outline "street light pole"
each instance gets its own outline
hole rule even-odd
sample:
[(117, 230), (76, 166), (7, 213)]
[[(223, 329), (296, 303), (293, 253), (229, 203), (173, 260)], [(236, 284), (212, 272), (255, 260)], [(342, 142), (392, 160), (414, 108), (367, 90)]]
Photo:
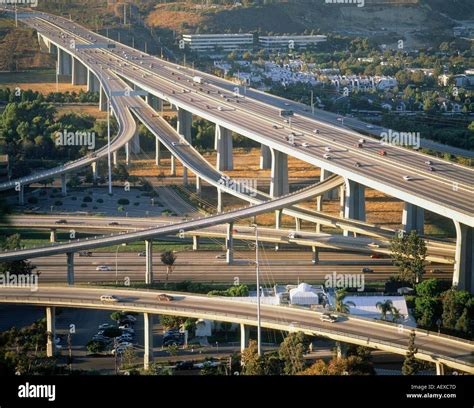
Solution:
[(108, 177), (109, 191), (109, 195), (112, 195), (112, 178), (111, 159), (111, 148), (110, 143), (111, 145), (110, 132), (111, 134), (110, 127), (110, 100), (111, 96), (109, 96), (107, 102), (107, 126), (108, 148)]
[(257, 297), (257, 351), (259, 356), (261, 356), (261, 329), (260, 306), (260, 290), (259, 267), (259, 245), (258, 228), (257, 224), (254, 224), (255, 231), (256, 249), (256, 275)]

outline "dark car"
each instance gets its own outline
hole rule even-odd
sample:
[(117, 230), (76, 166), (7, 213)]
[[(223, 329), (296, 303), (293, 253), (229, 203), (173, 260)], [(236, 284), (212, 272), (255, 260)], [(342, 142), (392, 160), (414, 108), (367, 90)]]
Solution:
[(92, 257), (92, 252), (88, 251), (80, 251), (79, 254), (80, 257)]
[(194, 366), (193, 362), (189, 361), (179, 361), (181, 362), (177, 362), (175, 368), (177, 370), (191, 370), (195, 367)]
[(59, 219), (61, 220), (57, 220), (56, 219), (55, 224), (67, 224), (67, 220), (65, 219)]
[(364, 267), (363, 269), (362, 267), (362, 272), (365, 273), (370, 273), (374, 272), (374, 270), (366, 267)]

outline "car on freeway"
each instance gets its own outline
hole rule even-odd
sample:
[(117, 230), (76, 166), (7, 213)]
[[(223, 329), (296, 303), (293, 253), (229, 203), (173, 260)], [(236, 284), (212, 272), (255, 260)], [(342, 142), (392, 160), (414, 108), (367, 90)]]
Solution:
[(436, 268), (434, 269), (430, 269), (430, 271), (428, 272), (433, 273), (440, 273), (444, 272), (440, 269)]
[(104, 265), (100, 265), (96, 267), (96, 271), (110, 271), (112, 270), (110, 266)]
[(430, 160), (428, 160), (424, 162), (425, 164), (430, 166), (434, 163)]
[(90, 251), (80, 251), (79, 254), (80, 257), (90, 257), (92, 256), (92, 252)]
[(386, 156), (387, 154), (388, 153), (384, 150), (379, 150), (378, 154), (382, 156)]
[(372, 243), (367, 244), (367, 246), (375, 248), (380, 248), (380, 245), (375, 242), (370, 242)]
[(292, 239), (301, 238), (301, 235), (294, 231), (290, 231), (288, 235), (288, 238)]
[(324, 153), (323, 158), (327, 160), (331, 160), (331, 156), (329, 154), (325, 154)]
[(138, 253), (137, 256), (141, 257), (145, 257), (146, 255), (146, 251), (142, 251)]
[(217, 259), (226, 259), (226, 254), (220, 254), (215, 257)]
[(224, 111), (224, 108), (222, 106), (218, 106), (217, 110), (218, 109), (220, 111)]
[(429, 171), (434, 172), (435, 170), (436, 169), (432, 166), (429, 166), (428, 169)]
[(112, 222), (111, 222), (107, 225), (112, 226), (118, 226), (119, 224), (119, 223), (114, 221)]
[(373, 254), (369, 257), (372, 259), (380, 259), (384, 257), (380, 254)]
[(358, 148), (362, 148), (363, 146), (363, 144), (361, 143), (357, 143), (355, 146)]
[(69, 222), (65, 219), (58, 219), (60, 220), (56, 220), (55, 223), (56, 224), (66, 224)]
[(175, 300), (174, 297), (166, 294), (159, 294), (157, 298), (158, 301), (163, 302), (169, 302)]
[(321, 313), (320, 319), (322, 322), (326, 322), (333, 323), (337, 322), (338, 318), (336, 315), (334, 315), (327, 313), (323, 313), (322, 315)]
[(315, 129), (313, 132), (316, 134), (319, 134), (320, 133), (319, 129)]
[(414, 179), (410, 176), (406, 175), (404, 177), (403, 175), (403, 180), (406, 181), (410, 181)]
[(305, 141), (302, 145), (302, 147), (309, 148), (310, 146), (310, 144), (306, 142)]
[(363, 267), (365, 268), (362, 268), (361, 272), (364, 273), (372, 273), (375, 271), (372, 269), (367, 267)]
[(100, 296), (100, 301), (105, 302), (117, 302), (119, 301), (117, 297), (113, 295), (105, 294)]
[(331, 152), (332, 151), (331, 147), (328, 147), (328, 146), (323, 149), (327, 152)]
[(358, 141), (359, 143), (363, 144), (367, 141), (363, 138), (360, 138)]
[(354, 166), (358, 168), (362, 167), (361, 166), (361, 163), (359, 162), (355, 162)]

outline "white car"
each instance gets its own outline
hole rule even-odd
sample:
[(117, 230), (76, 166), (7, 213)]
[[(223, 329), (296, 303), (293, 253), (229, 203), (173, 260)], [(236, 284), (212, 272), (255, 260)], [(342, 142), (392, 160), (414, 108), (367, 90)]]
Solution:
[(331, 156), (328, 154), (324, 154), (323, 158), (327, 160), (331, 160)]
[(411, 181), (413, 178), (411, 176), (405, 175), (404, 177), (403, 175), (403, 180), (406, 181)]
[(216, 367), (220, 364), (218, 362), (214, 361), (204, 361), (206, 362), (194, 364), (194, 367), (200, 369), (205, 368)]
[(310, 147), (310, 144), (306, 142), (302, 144), (303, 147), (308, 148)]
[(225, 109), (221, 106), (220, 105), (217, 109), (220, 111), (223, 111)]
[(327, 152), (331, 152), (332, 149), (329, 147), (325, 147), (325, 151)]
[(131, 321), (133, 322), (137, 321), (137, 318), (132, 315), (126, 315), (126, 318)]
[(113, 295), (101, 295), (100, 300), (100, 301), (105, 302), (118, 302), (118, 298)]
[(301, 238), (301, 235), (293, 231), (290, 231), (288, 235), (288, 238), (292, 239)]
[(110, 266), (104, 265), (100, 265), (96, 267), (96, 271), (111, 271), (111, 270)]
[(360, 138), (358, 142), (363, 144), (364, 142), (365, 144), (366, 140), (362, 138), (361, 139)]

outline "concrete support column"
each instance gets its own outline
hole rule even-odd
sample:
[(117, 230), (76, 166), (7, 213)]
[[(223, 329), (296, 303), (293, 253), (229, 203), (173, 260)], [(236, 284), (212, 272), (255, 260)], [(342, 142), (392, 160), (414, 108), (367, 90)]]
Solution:
[[(346, 179), (345, 184), (346, 185), (345, 194), (344, 217), (350, 219), (365, 221), (365, 186), (362, 185), (351, 180)], [(347, 236), (349, 231), (344, 231), (344, 235)]]
[(58, 74), (60, 75), (71, 76), (72, 74), (72, 56), (68, 54), (68, 53), (61, 49), (58, 49)]
[(201, 181), (200, 177), (196, 175), (196, 194), (200, 195), (202, 190), (201, 187)]
[(47, 331), (47, 357), (53, 357), (56, 351), (55, 343), (54, 341), (56, 332), (55, 327), (55, 307), (48, 306), (46, 309), (46, 321), (47, 325), (46, 329)]
[(54, 228), (53, 227), (50, 231), (50, 241), (51, 243), (55, 243), (56, 241), (56, 229)]
[(181, 108), (178, 108), (177, 123), (177, 132), (182, 138), (190, 143), (192, 142), (191, 138), (192, 118), (192, 113)]
[(83, 64), (76, 58), (72, 58), (72, 84), (75, 85), (87, 85), (88, 83), (88, 71), (87, 67)]
[(174, 156), (172, 154), (171, 156), (171, 176), (176, 176), (176, 160)]
[(424, 209), (415, 205), (405, 202), (402, 216), (402, 220), (403, 230), (409, 234), (412, 230), (416, 230), (420, 235), (424, 234)]
[(144, 369), (147, 370), (150, 368), (150, 364), (153, 360), (153, 315), (148, 313), (144, 313)]
[(127, 167), (130, 163), (130, 142), (127, 142), (125, 145), (125, 160)]
[(216, 166), (217, 170), (222, 171), (229, 170), (233, 170), (233, 147), (232, 132), (220, 125), (216, 125), (215, 134), (215, 144), (217, 152), (217, 161)]
[(222, 213), (223, 211), (223, 202), (222, 198), (223, 192), (218, 188), (217, 187), (218, 202), (217, 207), (217, 211), (218, 213)]
[(188, 184), (188, 170), (184, 165), (183, 163), (183, 184), (186, 185)]
[(119, 152), (115, 151), (112, 153), (113, 157), (113, 163), (114, 167), (117, 167), (118, 163), (118, 153)]
[(161, 144), (159, 139), (157, 137), (155, 140), (155, 163), (158, 167), (160, 165), (161, 157)]
[(274, 149), (271, 149), (272, 162), (271, 167), (271, 178), (270, 195), (274, 198), (279, 197), (285, 195), (289, 193), (288, 174), (288, 159), (287, 155)]
[(66, 174), (64, 173), (62, 174), (61, 175), (61, 192), (63, 197), (65, 197), (67, 194), (67, 181)]
[[(277, 230), (281, 228), (282, 214), (282, 210), (280, 209), (276, 210), (275, 211), (275, 227)], [(280, 248), (279, 244), (276, 244), (275, 247), (275, 251), (278, 251)]]
[(295, 218), (295, 227), (296, 231), (301, 231), (301, 226), (302, 220), (298, 218)]
[(456, 235), (457, 235), (456, 242), (455, 261), (453, 279), (453, 286), (457, 287), (460, 290), (464, 290), (474, 294), (474, 264), (473, 260), (474, 256), (474, 228), (455, 221)]
[(132, 139), (132, 153), (137, 154), (139, 154), (141, 149), (140, 146), (140, 134), (137, 132)]
[(163, 110), (163, 100), (154, 95), (150, 94), (149, 94), (145, 96), (145, 100), (149, 106), (150, 105), (155, 111), (159, 112), (162, 112)]
[(87, 75), (87, 91), (90, 92), (99, 92), (100, 90), (100, 83), (98, 79), (92, 70), (88, 70)]
[(441, 376), (445, 375), (444, 368), (444, 364), (439, 362), (438, 362), (434, 364), (436, 364), (436, 375)]
[(20, 185), (18, 192), (19, 193), (19, 197), (18, 202), (20, 206), (23, 206), (25, 204), (24, 195), (24, 191), (25, 187), (22, 185)]
[(94, 162), (91, 164), (92, 170), (93, 180), (96, 181), (98, 177), (98, 162)]
[(267, 146), (262, 144), (261, 146), (260, 155), (260, 169), (270, 169), (271, 167), (271, 161), (272, 161), (270, 148)]
[(58, 47), (54, 44), (48, 40), (47, 45), (48, 43), (49, 53), (53, 55), (58, 55)]
[(312, 264), (318, 264), (319, 262), (319, 251), (318, 247), (313, 246), (312, 249)]
[(234, 252), (233, 243), (233, 223), (228, 223), (226, 226), (226, 243), (225, 241), (226, 247), (226, 258), (227, 264), (232, 264), (233, 262), (233, 256)]
[(345, 186), (344, 184), (339, 187), (339, 202), (340, 206), (339, 215), (340, 218), (344, 218), (345, 208)]
[(241, 343), (241, 352), (242, 354), (247, 347), (248, 347), (249, 339), (249, 327), (244, 324), (241, 323), (240, 325)]
[(100, 111), (105, 112), (107, 111), (107, 95), (103, 86), (100, 86), (99, 103), (99, 107)]
[(48, 43), (46, 38), (44, 37), (39, 33), (37, 33), (38, 41), (40, 48), (41, 51), (44, 52), (49, 52), (49, 48)]
[(192, 238), (193, 247), (193, 251), (198, 251), (199, 249), (199, 237), (196, 235), (195, 234)]
[(145, 242), (146, 254), (146, 268), (145, 283), (148, 284), (152, 284), (153, 282), (153, 241), (151, 240), (146, 240)]
[(74, 252), (67, 253), (67, 284), (70, 286), (74, 285), (75, 281), (74, 268), (74, 254)]

